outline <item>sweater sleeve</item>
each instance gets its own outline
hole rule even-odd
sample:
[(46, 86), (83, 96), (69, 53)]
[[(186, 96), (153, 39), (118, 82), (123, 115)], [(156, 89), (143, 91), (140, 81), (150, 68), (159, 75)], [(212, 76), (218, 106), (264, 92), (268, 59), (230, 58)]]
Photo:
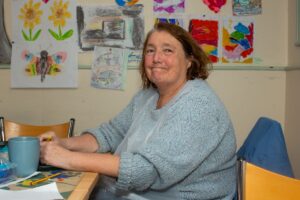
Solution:
[[(120, 165), (117, 187), (123, 190), (131, 190), (142, 191), (150, 188), (156, 190), (162, 190), (178, 183), (184, 179), (198, 168), (206, 164), (206, 161), (210, 155), (217, 148), (228, 129), (230, 121), (225, 110), (219, 102), (209, 96), (201, 95), (187, 97), (184, 101), (178, 102), (171, 108), (163, 125), (150, 137), (147, 144), (136, 152), (132, 153), (125, 152), (121, 154)], [(211, 172), (207, 171), (202, 171), (203, 175)], [(214, 166), (210, 167), (213, 171)], [(224, 153), (227, 153), (224, 148)], [(208, 167), (203, 168), (208, 170)]]

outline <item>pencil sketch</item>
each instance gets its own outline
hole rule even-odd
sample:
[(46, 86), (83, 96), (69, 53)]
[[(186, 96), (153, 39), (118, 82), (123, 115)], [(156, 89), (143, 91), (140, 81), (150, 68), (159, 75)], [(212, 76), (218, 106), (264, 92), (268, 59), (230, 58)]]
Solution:
[(1, 63), (5, 64), (9, 64), (11, 60), (11, 54), (12, 48), (11, 43), (10, 43), (7, 35), (6, 32), (4, 21), (4, 0), (0, 0), (0, 65)]

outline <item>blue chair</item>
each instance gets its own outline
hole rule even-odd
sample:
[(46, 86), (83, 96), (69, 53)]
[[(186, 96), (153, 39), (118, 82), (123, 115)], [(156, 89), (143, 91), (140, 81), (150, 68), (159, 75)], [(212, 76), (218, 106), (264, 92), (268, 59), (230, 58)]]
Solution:
[(238, 191), (233, 199), (234, 200), (243, 200), (242, 187), (242, 176), (240, 168), (241, 168), (240, 164), (242, 160), (273, 172), (289, 177), (294, 178), (292, 168), (289, 160), (284, 137), (282, 129), (280, 123), (274, 120), (264, 117), (260, 117), (256, 123), (241, 147), (240, 148), (237, 153), (238, 165), (238, 171), (237, 178), (238, 176), (237, 187)]
[(291, 177), (294, 177), (292, 168), (289, 159), (287, 151), (284, 137), (282, 129), (280, 123), (274, 120), (264, 117), (260, 117), (243, 144), (240, 148), (237, 153), (237, 158), (241, 159), (276, 173)]

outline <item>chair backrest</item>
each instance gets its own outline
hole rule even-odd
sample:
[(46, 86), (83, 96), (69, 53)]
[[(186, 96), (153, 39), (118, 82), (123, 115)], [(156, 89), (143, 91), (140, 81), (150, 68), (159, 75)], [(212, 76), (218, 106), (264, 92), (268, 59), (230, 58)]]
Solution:
[(300, 200), (300, 180), (286, 176), (267, 170), (243, 160), (238, 160), (238, 172), (239, 176), (238, 181), (238, 200)]
[(237, 153), (237, 158), (242, 159), (249, 162), (266, 169), (286, 176), (293, 177), (293, 173), (291, 165), (289, 159), (282, 129), (280, 123), (274, 120), (264, 117), (260, 117), (243, 144), (240, 148)]
[(42, 125), (44, 126), (38, 125), (31, 125), (19, 123), (4, 119), (4, 117), (0, 117), (1, 140), (2, 141), (7, 141), (9, 138), (19, 136), (37, 136), (45, 132), (50, 131), (54, 131), (58, 136), (59, 137), (64, 138), (73, 136), (74, 127), (75, 123), (75, 119), (72, 118), (67, 122), (61, 124), (49, 125)]

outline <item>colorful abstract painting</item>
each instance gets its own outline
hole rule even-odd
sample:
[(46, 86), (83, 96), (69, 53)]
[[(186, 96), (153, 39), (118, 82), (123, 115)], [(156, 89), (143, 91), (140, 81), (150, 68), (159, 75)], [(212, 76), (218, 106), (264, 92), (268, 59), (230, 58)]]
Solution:
[(257, 15), (262, 13), (262, 1), (260, 0), (233, 0), (232, 5), (233, 15), (236, 16), (254, 15)]
[(189, 27), (189, 31), (194, 39), (195, 39), (208, 56), (210, 58), (211, 62), (215, 63), (219, 61), (218, 51), (219, 33), (219, 23), (217, 20), (197, 19), (191, 19), (190, 22)]
[(131, 6), (137, 3), (139, 0), (115, 0), (118, 5), (121, 6)]
[(94, 50), (94, 61), (92, 67), (91, 87), (106, 89), (117, 89), (121, 90), (124, 86), (124, 79), (125, 73), (127, 69), (126, 66), (127, 60), (125, 54), (125, 50), (120, 48), (106, 47), (100, 47), (96, 46)]
[(155, 22), (154, 22), (155, 24), (160, 22), (174, 24), (182, 27), (183, 29), (184, 27), (184, 19), (180, 18), (171, 18), (167, 17), (169, 18), (163, 17), (157, 17), (159, 18), (155, 18)]
[(78, 69), (76, 43), (77, 38), (76, 31), (76, 3), (72, 1), (64, 0), (43, 1), (37, 0), (14, 0), (12, 3), (12, 20), (13, 38), (11, 72), (12, 87), (17, 88), (62, 88), (77, 87), (77, 77)]
[(241, 63), (248, 64), (253, 63), (253, 55), (254, 47), (253, 49), (254, 37), (254, 24), (253, 20), (245, 20), (243, 21), (235, 19), (231, 19), (225, 20), (223, 22), (222, 37), (223, 35), (222, 44), (222, 63)]
[(226, 4), (226, 0), (203, 0), (203, 3), (207, 5), (209, 9), (216, 13), (217, 13), (221, 10), (221, 6), (222, 7)]
[(180, 13), (184, 13), (185, 7), (185, 0), (153, 0), (154, 5), (153, 6), (153, 10), (155, 14), (169, 14)]

